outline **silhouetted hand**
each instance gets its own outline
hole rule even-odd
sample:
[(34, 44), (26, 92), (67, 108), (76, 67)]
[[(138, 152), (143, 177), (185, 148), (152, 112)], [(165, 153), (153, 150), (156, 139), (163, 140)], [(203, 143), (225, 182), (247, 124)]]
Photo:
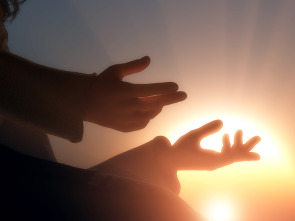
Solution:
[(193, 130), (186, 134), (176, 141), (171, 150), (168, 164), (175, 170), (213, 170), (230, 164), (235, 162), (244, 161), (248, 161), (259, 160), (260, 158), (258, 154), (253, 152), (250, 152), (254, 147), (260, 140), (260, 137), (256, 136), (251, 138), (245, 143), (243, 143), (242, 135), (243, 136), (241, 129), (235, 133), (234, 144), (231, 146), (229, 139), (228, 134), (225, 134), (223, 138), (223, 145), (221, 153), (211, 150), (206, 149), (202, 149), (200, 143), (202, 139), (218, 131), (222, 128), (222, 121), (217, 120), (209, 123), (197, 129)]
[(126, 63), (114, 65), (108, 68), (99, 75), (94, 78), (94, 81), (85, 118), (84, 120), (121, 131), (126, 132), (137, 130), (144, 128), (149, 122), (153, 118), (161, 112), (163, 106), (182, 101), (186, 98), (186, 94), (183, 92), (177, 92), (178, 88), (177, 84), (171, 82), (148, 84), (134, 84), (122, 81), (125, 76), (140, 72), (144, 70), (149, 65), (150, 61), (150, 57), (143, 57), (143, 58)]

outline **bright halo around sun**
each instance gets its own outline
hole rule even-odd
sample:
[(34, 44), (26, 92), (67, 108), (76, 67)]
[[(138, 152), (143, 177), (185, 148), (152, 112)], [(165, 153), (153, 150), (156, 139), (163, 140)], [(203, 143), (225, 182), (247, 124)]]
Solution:
[[(211, 149), (220, 152), (222, 145), (222, 138), (225, 133), (228, 133), (232, 144), (234, 139), (235, 132), (238, 130), (243, 130), (243, 141), (244, 143), (253, 136), (257, 136), (261, 137), (261, 141), (254, 147), (253, 152), (257, 152), (261, 157), (263, 159), (269, 161), (285, 164), (287, 161), (285, 158), (286, 154), (278, 148), (277, 142), (275, 138), (271, 133), (268, 128), (262, 128), (258, 126), (256, 122), (252, 122), (248, 119), (243, 119), (238, 117), (232, 116), (226, 116), (218, 118), (223, 121), (223, 126), (220, 131), (205, 138), (201, 142), (202, 148), (207, 149)], [(195, 129), (211, 121), (212, 121), (212, 117), (210, 120), (194, 121), (188, 124), (180, 130), (176, 132), (169, 137), (171, 142), (173, 143), (180, 137), (191, 130)]]
[(236, 219), (236, 209), (233, 203), (228, 200), (227, 198), (221, 197), (222, 198), (217, 198), (213, 200), (211, 200), (207, 206), (204, 214), (208, 220), (209, 221), (235, 221)]

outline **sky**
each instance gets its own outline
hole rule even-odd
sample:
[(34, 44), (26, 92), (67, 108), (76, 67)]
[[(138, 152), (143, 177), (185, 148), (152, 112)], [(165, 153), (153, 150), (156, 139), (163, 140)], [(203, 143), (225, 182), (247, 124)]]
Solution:
[[(210, 206), (219, 201), (236, 211), (237, 221), (249, 220), (288, 221), (295, 220), (295, 214), (293, 210), (295, 203), (295, 114), (294, 110), (295, 80), (295, 27), (295, 0), (221, 0), (217, 1), (187, 0), (180, 1), (174, 0), (110, 0), (106, 1), (90, 0), (86, 1), (76, 0), (30, 0), (21, 7), (21, 11), (16, 20), (6, 24), (9, 34), (9, 46), (12, 52), (38, 63), (56, 68), (89, 74), (95, 72), (99, 73), (109, 66), (117, 63), (126, 62), (147, 55), (151, 57), (151, 64), (145, 71), (128, 77), (124, 80), (135, 83), (146, 83), (172, 81), (177, 82), (180, 88), (189, 95), (186, 101), (164, 108), (161, 114), (143, 130), (126, 134), (86, 122), (83, 141), (75, 144), (50, 135), (50, 139), (59, 162), (79, 167), (86, 168), (99, 163), (113, 156), (140, 145), (159, 135), (166, 136), (173, 142), (183, 134), (208, 122), (217, 119), (224, 120), (224, 132), (230, 132), (231, 138), (237, 129), (244, 129), (245, 139), (258, 135), (263, 139), (254, 150), (261, 154), (260, 162), (240, 163), (213, 172), (201, 171), (193, 171), (179, 172), (182, 188), (181, 196), (198, 211), (209, 214)], [(222, 132), (203, 143), (205, 148), (220, 148)], [(210, 144), (210, 139), (218, 142)], [(212, 217), (212, 221), (222, 221), (216, 219)]]

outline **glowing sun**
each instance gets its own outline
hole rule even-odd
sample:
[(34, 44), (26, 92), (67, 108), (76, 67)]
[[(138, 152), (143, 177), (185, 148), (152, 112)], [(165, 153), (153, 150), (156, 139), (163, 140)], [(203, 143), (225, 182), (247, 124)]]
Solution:
[[(286, 161), (284, 157), (285, 153), (278, 148), (277, 142), (269, 129), (270, 128), (261, 128), (259, 124), (252, 120), (252, 123), (249, 119), (245, 119), (233, 116), (224, 116), (220, 118), (223, 122), (223, 128), (218, 132), (207, 137), (202, 140), (201, 144), (202, 148), (215, 150), (216, 151), (221, 151), (222, 143), (222, 138), (225, 133), (229, 134), (232, 144), (235, 132), (240, 129), (243, 131), (243, 138), (244, 142), (254, 136), (261, 136), (261, 143), (257, 144), (253, 151), (261, 155), (261, 158), (273, 161), (280, 162), (284, 162)], [(173, 143), (180, 137), (184, 134), (205, 124), (213, 120), (212, 118), (208, 120), (201, 119), (203, 121), (192, 121), (184, 127), (179, 130), (175, 132), (169, 137), (171, 142)]]
[(235, 220), (235, 214), (236, 210), (233, 204), (228, 199), (224, 198), (219, 198), (212, 200), (211, 199), (210, 205), (209, 203), (204, 214), (208, 220), (209, 221), (231, 221)]

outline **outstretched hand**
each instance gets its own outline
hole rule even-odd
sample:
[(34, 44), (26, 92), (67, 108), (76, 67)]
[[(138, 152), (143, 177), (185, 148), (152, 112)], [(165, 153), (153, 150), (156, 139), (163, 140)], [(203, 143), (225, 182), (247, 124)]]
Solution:
[(221, 152), (217, 152), (212, 150), (202, 149), (200, 143), (202, 139), (218, 131), (222, 128), (222, 121), (218, 120), (209, 123), (197, 129), (191, 131), (180, 138), (176, 142), (170, 152), (169, 163), (174, 170), (212, 170), (231, 164), (235, 162), (259, 160), (260, 156), (256, 153), (250, 152), (260, 140), (260, 137), (256, 136), (251, 138), (245, 143), (243, 143), (243, 134), (241, 130), (239, 130), (236, 132), (233, 145), (230, 143), (228, 134), (225, 134), (223, 138), (223, 146)]
[(143, 71), (150, 64), (150, 57), (143, 57), (143, 58), (126, 63), (114, 65), (108, 68), (99, 75), (94, 77), (94, 81), (92, 86), (85, 118), (85, 120), (103, 126), (125, 132), (137, 130), (144, 128), (149, 122), (152, 119), (159, 114), (164, 106), (182, 101), (186, 98), (186, 94), (183, 92), (179, 92), (177, 84), (171, 82), (148, 84), (134, 84), (122, 81), (125, 76)]

